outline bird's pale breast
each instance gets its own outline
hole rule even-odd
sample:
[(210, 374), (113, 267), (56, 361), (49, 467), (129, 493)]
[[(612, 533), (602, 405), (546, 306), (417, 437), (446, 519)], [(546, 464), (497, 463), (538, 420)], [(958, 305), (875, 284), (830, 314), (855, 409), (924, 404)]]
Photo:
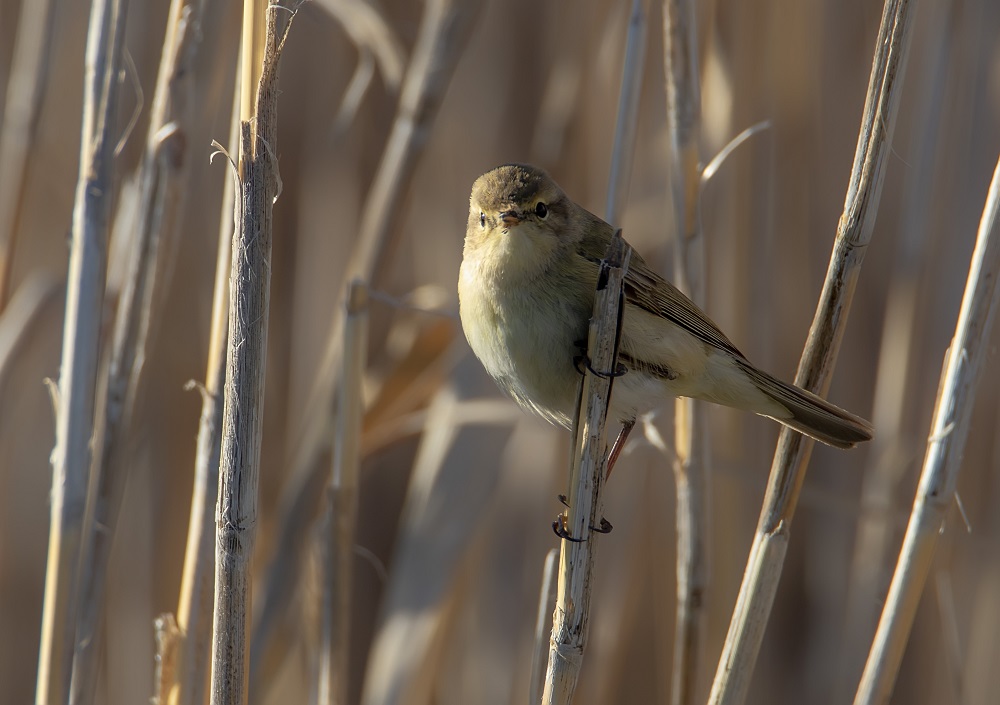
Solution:
[(488, 372), (507, 393), (524, 407), (537, 413), (552, 422), (568, 427), (575, 405), (579, 374), (574, 365), (574, 358), (582, 353), (575, 343), (585, 341), (593, 299), (593, 286), (581, 288), (581, 295), (558, 295), (559, 287), (531, 285), (527, 286), (486, 285), (475, 265), (465, 261), (461, 271), (460, 311), (464, 329), (471, 347)]

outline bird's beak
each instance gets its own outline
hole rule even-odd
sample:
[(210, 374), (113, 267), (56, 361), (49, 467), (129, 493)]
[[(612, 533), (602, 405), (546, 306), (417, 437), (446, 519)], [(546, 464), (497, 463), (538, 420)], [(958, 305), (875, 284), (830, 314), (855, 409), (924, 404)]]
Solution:
[(518, 225), (521, 219), (516, 211), (512, 210), (500, 212), (499, 217), (505, 228), (509, 228)]

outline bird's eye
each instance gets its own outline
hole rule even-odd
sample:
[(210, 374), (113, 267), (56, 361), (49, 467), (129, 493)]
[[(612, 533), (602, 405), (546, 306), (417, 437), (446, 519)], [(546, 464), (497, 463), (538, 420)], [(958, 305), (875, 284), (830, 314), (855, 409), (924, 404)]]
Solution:
[(547, 217), (548, 212), (548, 208), (544, 202), (538, 202), (534, 210), (535, 213), (538, 217), (543, 219)]
[(479, 220), (481, 227), (485, 227), (486, 225), (486, 218), (485, 214), (481, 211), (479, 218)]

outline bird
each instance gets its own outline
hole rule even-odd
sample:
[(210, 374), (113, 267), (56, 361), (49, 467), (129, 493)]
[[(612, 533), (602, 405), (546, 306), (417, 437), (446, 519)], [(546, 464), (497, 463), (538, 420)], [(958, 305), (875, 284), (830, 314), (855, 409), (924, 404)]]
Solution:
[[(520, 405), (556, 425), (571, 428), (577, 398), (580, 346), (586, 343), (600, 264), (616, 229), (572, 200), (542, 168), (514, 163), (499, 166), (480, 176), (473, 184), (458, 285), (460, 317), (469, 346), (498, 386)], [(872, 424), (810, 392), (776, 378), (752, 364), (709, 317), (683, 293), (653, 270), (633, 248), (623, 285), (624, 296), (619, 362), (607, 412), (624, 426), (611, 453), (611, 466), (637, 418), (675, 397), (689, 397), (759, 414), (827, 445), (847, 449), (872, 438)]]

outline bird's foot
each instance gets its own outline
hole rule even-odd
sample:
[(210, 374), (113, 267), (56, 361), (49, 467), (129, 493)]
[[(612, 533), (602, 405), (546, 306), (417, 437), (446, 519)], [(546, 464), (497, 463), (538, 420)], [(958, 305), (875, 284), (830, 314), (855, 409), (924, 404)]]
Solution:
[[(570, 533), (567, 524), (568, 514), (564, 512), (559, 514), (557, 518), (552, 524), (553, 531), (559, 538), (574, 542), (583, 542), (586, 538), (575, 538)], [(607, 534), (613, 530), (613, 526), (606, 518), (602, 517), (596, 527), (592, 525), (589, 528), (596, 533)], [(559, 494), (558, 499), (563, 506), (569, 507), (567, 495), (563, 494)]]
[(614, 371), (598, 371), (593, 368), (588, 357), (584, 355), (574, 357), (573, 362), (576, 369), (581, 376), (585, 375), (585, 372), (589, 370), (593, 374), (603, 379), (611, 379), (623, 376), (628, 372), (628, 368), (622, 363), (618, 363)]

